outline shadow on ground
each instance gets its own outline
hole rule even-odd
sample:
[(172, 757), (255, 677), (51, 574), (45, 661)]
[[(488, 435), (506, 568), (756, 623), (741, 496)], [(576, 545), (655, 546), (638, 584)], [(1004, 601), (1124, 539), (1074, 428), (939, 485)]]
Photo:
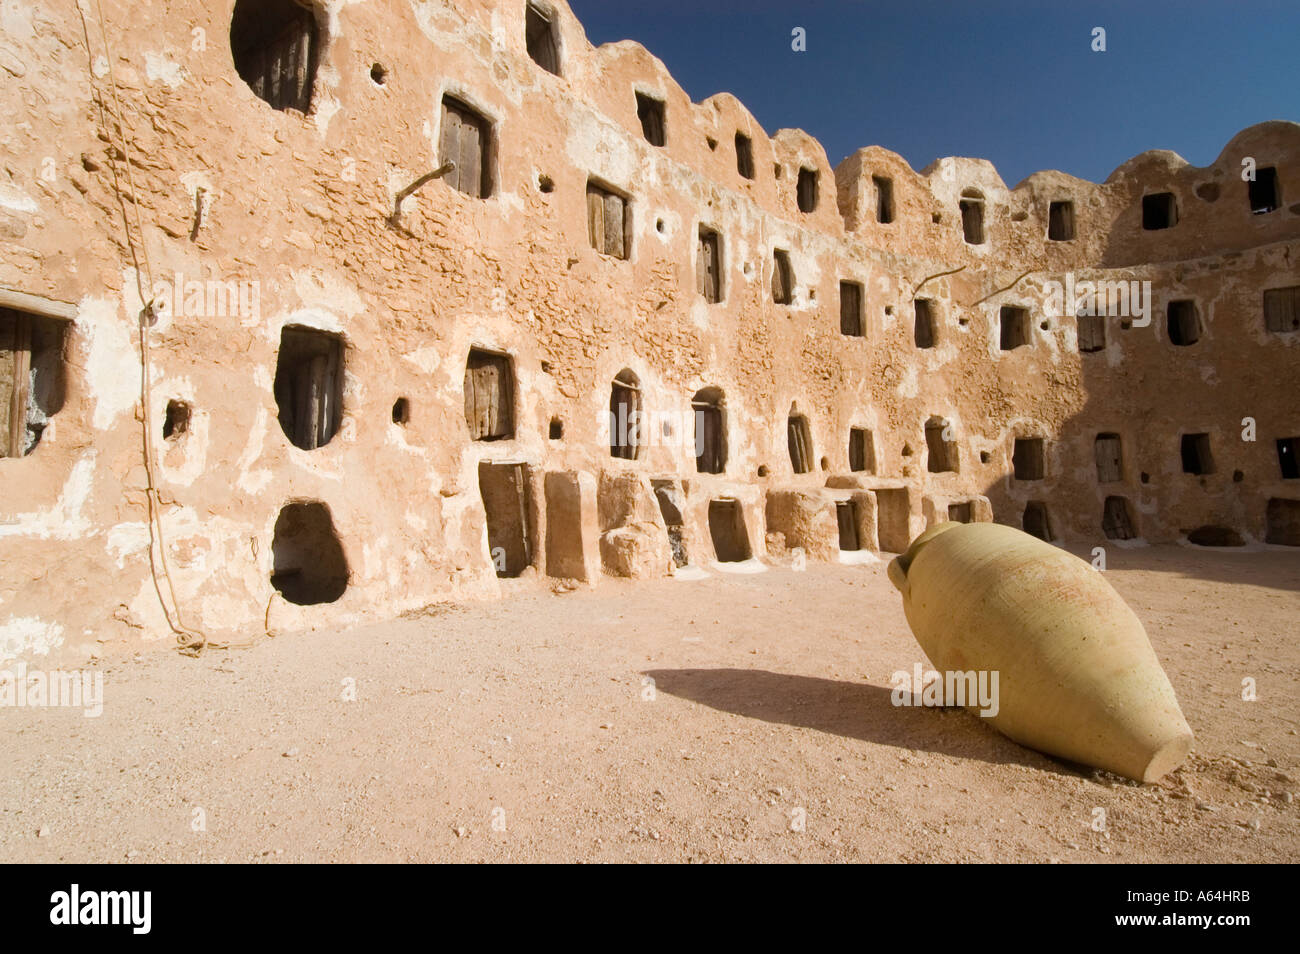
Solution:
[(657, 690), (725, 712), (773, 723), (788, 725), (907, 750), (916, 750), (998, 764), (1016, 764), (1064, 775), (1079, 775), (1067, 765), (1013, 743), (980, 721), (979, 716), (960, 709), (940, 709), (892, 705), (890, 688), (873, 685), (758, 670), (720, 668), (650, 670), (643, 673), (654, 679)]

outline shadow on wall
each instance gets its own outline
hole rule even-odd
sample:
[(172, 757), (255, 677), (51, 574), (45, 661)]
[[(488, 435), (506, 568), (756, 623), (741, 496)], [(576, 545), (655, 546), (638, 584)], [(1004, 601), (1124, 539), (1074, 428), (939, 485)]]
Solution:
[(1067, 765), (1020, 746), (980, 722), (980, 717), (965, 711), (896, 706), (891, 703), (891, 688), (759, 670), (723, 669), (690, 669), (682, 670), (651, 670), (642, 674), (652, 677), (658, 690), (729, 713), (909, 750), (919, 750), (997, 764), (1016, 764), (1064, 774), (1079, 774)]
[[(1111, 569), (1165, 574), (1174, 579), (1211, 580), (1245, 588), (1267, 589), (1293, 595), (1300, 592), (1300, 553), (1293, 555), (1283, 551), (1253, 551), (1188, 548), (1184, 547), (1157, 546), (1123, 550), (1120, 558), (1108, 547), (1108, 564)], [(1069, 545), (1065, 549), (1087, 562), (1092, 559), (1090, 551), (1083, 546)], [(1123, 576), (1110, 579), (1123, 596), (1128, 592)]]
[[(1155, 273), (1146, 294), (1150, 325), (1141, 326), (1119, 314), (1095, 320), (1075, 354), (1064, 354), (1065, 361), (1078, 364), (1085, 404), (1050, 437), (1025, 432), (1014, 436), (1005, 473), (984, 487), (998, 521), (1052, 541), (1124, 554), (1124, 566), (1139, 564), (1126, 540), (1172, 543), (1184, 540), (1237, 557), (1248, 540), (1291, 547), (1300, 555), (1300, 470), (1294, 463), (1300, 443), (1300, 421), (1292, 405), (1277, 401), (1277, 384), (1293, 371), (1295, 341), (1282, 339), (1268, 290), (1286, 280), (1260, 268), (1228, 287), (1213, 269), (1177, 278), (1182, 272)], [(1206, 385), (1204, 369), (1213, 366), (1231, 374), (1231, 387)], [(1234, 568), (1197, 560), (1205, 574), (1228, 581), (1236, 576)], [(1209, 334), (1189, 333), (1189, 312), (1199, 324), (1210, 313)], [(1031, 331), (1031, 346), (1042, 347), (1037, 331)]]

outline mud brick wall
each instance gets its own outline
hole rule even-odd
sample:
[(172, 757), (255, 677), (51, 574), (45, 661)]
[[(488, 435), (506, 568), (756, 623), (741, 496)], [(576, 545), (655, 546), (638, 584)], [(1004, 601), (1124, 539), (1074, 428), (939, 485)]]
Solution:
[[(997, 519), (1076, 546), (1182, 540), (1299, 544), (1300, 300), (1300, 271), (1300, 125), (1274, 121), (1242, 130), (1209, 168), (1193, 168), (1172, 152), (1144, 152), (1097, 184), (1047, 170), (1009, 189), (988, 161), (947, 157), (918, 172), (886, 148), (863, 148), (832, 169), (819, 143), (798, 129), (769, 133), (727, 93), (694, 104), (651, 53), (631, 41), (593, 47), (565, 4), (466, 0), (131, 2), (10, 0), (0, 36), (0, 450), (0, 657), (71, 654), (198, 631), (214, 639), (388, 617), (441, 600), (495, 597), (504, 587), (660, 575), (748, 554), (750, 567), (789, 557), (788, 531), (812, 559), (896, 547), (937, 519)], [(1150, 287), (1148, 316), (1108, 316), (1083, 334), (1060, 289), (1085, 280)]]

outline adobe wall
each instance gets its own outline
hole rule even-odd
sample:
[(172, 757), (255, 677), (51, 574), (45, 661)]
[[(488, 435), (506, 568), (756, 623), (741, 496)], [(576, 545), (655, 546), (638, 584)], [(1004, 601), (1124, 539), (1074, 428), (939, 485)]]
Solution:
[[(595, 583), (602, 575), (670, 573), (674, 564), (652, 481), (669, 481), (683, 517), (677, 540), (692, 565), (714, 562), (710, 501), (735, 500), (756, 562), (789, 559), (767, 515), (801, 512), (791, 492), (830, 508), (828, 519), (791, 519), (801, 533), (820, 533), (815, 558), (835, 552), (834, 504), (871, 495), (859, 513), (864, 548), (896, 542), (970, 501), (973, 517), (1019, 525), (1027, 501), (1045, 501), (1058, 542), (1101, 546), (1103, 500), (1118, 492), (1131, 500), (1140, 539), (1174, 542), (1193, 527), (1222, 524), (1260, 542), (1269, 498), (1300, 499), (1300, 485), (1282, 479), (1274, 439), (1300, 435), (1300, 334), (1264, 330), (1262, 289), (1300, 284), (1300, 125), (1273, 121), (1239, 132), (1211, 167), (1195, 169), (1168, 151), (1142, 154), (1119, 167), (1104, 184), (1037, 172), (1010, 190), (985, 160), (946, 158), (917, 173), (898, 154), (863, 148), (832, 170), (820, 145), (798, 130), (769, 135), (732, 95), (693, 103), (653, 55), (631, 41), (593, 47), (564, 3), (548, 4), (560, 41), (561, 76), (540, 69), (527, 55), (524, 2), (323, 2), (316, 7), (324, 41), (308, 114), (274, 109), (257, 97), (232, 66), (229, 36), (233, 2), (104, 0), (106, 50), (95, 5), (14, 1), (4, 6), (0, 99), (0, 303), (65, 321), (65, 399), (30, 456), (0, 460), (0, 659), (172, 638), (163, 605), (185, 626), (216, 640), (391, 616), (441, 600), (490, 597), (549, 575)], [(324, 447), (303, 451), (290, 442), (272, 390), (283, 327), (321, 328), (345, 341), (342, 428)], [(347, 565), (347, 590), (335, 602), (288, 603), (272, 584), (276, 520), (287, 503), (318, 500), (326, 506)], [(1074, 316), (1048, 313), (1048, 284), (1077, 278), (1150, 280), (1155, 300), (1151, 325), (1124, 330), (1108, 319), (1104, 352), (1080, 355)], [(491, 195), (471, 197), (435, 179), (404, 201), (394, 228), (394, 195), (439, 164), (440, 102), (449, 93), (483, 114), (491, 124)], [(523, 463), (531, 566), (522, 583), (497, 578), (489, 543), (478, 469), (481, 461)], [(463, 407), (470, 347), (508, 354), (514, 372), (515, 437), (489, 442), (471, 440)], [(625, 368), (639, 380), (644, 410), (677, 416), (676, 430), (641, 448), (636, 460), (611, 458), (607, 431), (611, 381)], [(161, 312), (142, 338), (140, 286), (151, 296), (159, 282), (257, 283), (256, 313)], [(690, 426), (692, 396), (709, 387), (723, 393), (728, 460), (723, 474), (701, 474), (681, 427)], [(630, 198), (630, 256), (611, 258), (590, 246), (585, 198), (589, 178)], [(1252, 216), (1240, 177), (1241, 157), (1277, 168), (1284, 207)], [(702, 225), (721, 235), (723, 302), (706, 303), (697, 292), (696, 238)], [(1171, 347), (1162, 305), (1171, 298), (1195, 298), (1204, 326), (1199, 342)], [(1092, 440), (1105, 431), (1123, 436), (1123, 486), (1097, 485)], [(1209, 434), (1217, 472), (1197, 478), (1182, 472), (1178, 441), (1185, 430)], [(926, 421), (947, 421), (957, 450), (957, 471), (927, 471)], [(1009, 477), (1015, 436), (1047, 440), (1044, 480)], [(808, 419), (814, 468), (795, 475), (787, 448), (786, 418), (793, 406)], [(1167, 190), (1177, 195), (1180, 219), (1173, 229), (1144, 231), (1142, 195)], [(864, 286), (864, 335), (840, 335), (839, 282)], [(1003, 352), (997, 334), (1002, 305), (1029, 308), (1031, 341)], [(666, 145), (652, 146), (639, 126), (635, 90), (665, 102)], [(986, 242), (963, 241), (960, 193), (981, 190)], [(913, 343), (913, 297), (936, 303), (936, 346), (922, 350)], [(774, 304), (771, 288), (774, 248), (788, 250), (794, 275), (793, 303)], [(1048, 202), (1073, 201), (1077, 239), (1047, 240)], [(875, 473), (850, 472), (851, 426), (871, 430)], [(873, 175), (893, 179), (895, 221), (876, 222)], [(800, 167), (817, 171), (820, 197), (812, 212), (795, 201)], [(150, 441), (160, 516), (151, 534), (144, 441)], [(186, 432), (164, 439), (169, 401), (192, 408)], [(752, 138), (755, 178), (737, 171), (735, 135)], [(141, 343), (148, 343), (149, 401), (142, 404)], [(1241, 441), (1241, 418), (1255, 417), (1259, 440)]]

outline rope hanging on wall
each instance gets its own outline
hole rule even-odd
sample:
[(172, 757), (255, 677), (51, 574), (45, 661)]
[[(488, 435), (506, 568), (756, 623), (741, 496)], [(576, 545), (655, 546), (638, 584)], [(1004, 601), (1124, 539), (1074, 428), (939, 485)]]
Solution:
[[(181, 606), (167, 560), (161, 501), (157, 487), (156, 468), (152, 443), (152, 394), (149, 329), (156, 323), (157, 315), (152, 294), (153, 278), (141, 216), (138, 195), (131, 167), (131, 143), (127, 133), (113, 67), (113, 56), (100, 0), (95, 0), (96, 14), (107, 67), (108, 85), (112, 95), (112, 116), (122, 140), (119, 147), (113, 123), (109, 121), (106, 99), (95, 79), (93, 49), (85, 11), (78, 2), (86, 43), (90, 81), (99, 111), (101, 126), (109, 144), (108, 154), (116, 199), (122, 212), (125, 237), (140, 299), (144, 304), (138, 319), (141, 358), (142, 448), (147, 481), (146, 494), (150, 535), (150, 572), (163, 614), (183, 652), (198, 656), (211, 643), (202, 632), (186, 625), (183, 620)], [(119, 160), (125, 165), (131, 211), (129, 215), (118, 171)]]

